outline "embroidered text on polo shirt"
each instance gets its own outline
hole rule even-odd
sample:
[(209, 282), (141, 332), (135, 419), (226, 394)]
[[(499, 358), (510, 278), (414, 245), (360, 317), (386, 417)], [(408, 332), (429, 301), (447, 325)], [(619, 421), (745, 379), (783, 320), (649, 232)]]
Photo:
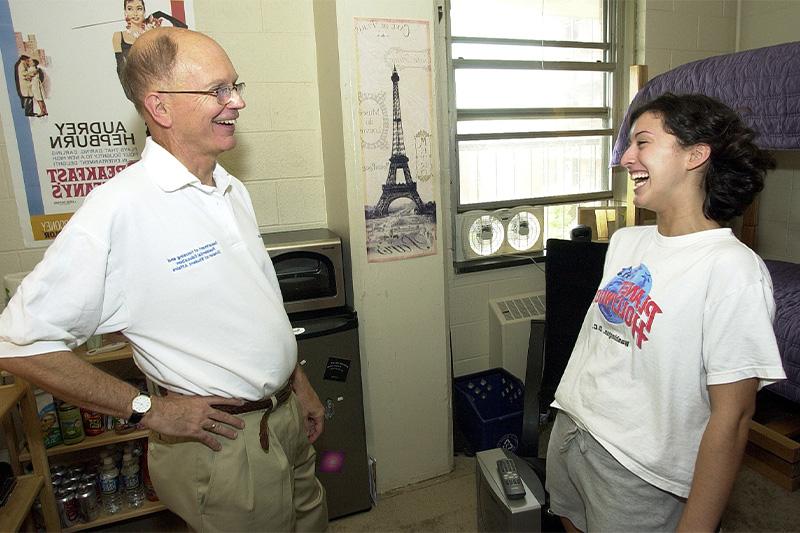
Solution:
[(214, 241), (200, 246), (167, 259), (167, 262), (173, 264), (172, 272), (176, 272), (203, 262), (213, 257), (221, 254), (221, 250), (218, 247), (218, 242)]

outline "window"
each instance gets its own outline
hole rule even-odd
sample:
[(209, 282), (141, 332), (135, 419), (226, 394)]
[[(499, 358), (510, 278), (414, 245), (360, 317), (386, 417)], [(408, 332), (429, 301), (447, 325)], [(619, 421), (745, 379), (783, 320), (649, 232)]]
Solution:
[[(609, 160), (612, 146), (615, 61), (613, 39), (613, 0), (450, 0), (448, 27), (450, 97), (455, 125), (451, 130), (454, 137), (456, 178), (452, 195), (457, 213), (456, 248), (469, 241), (469, 222), (462, 221), (469, 212), (509, 209), (512, 217), (519, 206), (535, 206), (544, 214), (542, 239), (564, 236), (577, 222), (579, 203), (612, 198)], [(490, 246), (488, 254), (476, 250), (477, 256), (492, 255), (503, 246)], [(482, 227), (484, 237), (490, 236), (491, 229)], [(457, 260), (473, 259), (475, 255), (464, 258), (456, 254)], [(518, 253), (518, 247), (507, 248)]]

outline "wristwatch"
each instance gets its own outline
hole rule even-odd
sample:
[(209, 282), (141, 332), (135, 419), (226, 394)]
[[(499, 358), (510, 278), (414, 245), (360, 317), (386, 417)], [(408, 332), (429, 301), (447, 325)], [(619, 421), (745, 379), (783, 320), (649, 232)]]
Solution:
[(149, 393), (141, 390), (137, 396), (133, 398), (131, 406), (132, 406), (132, 412), (127, 421), (131, 424), (136, 424), (140, 422), (144, 415), (148, 413), (151, 408), (151, 399)]

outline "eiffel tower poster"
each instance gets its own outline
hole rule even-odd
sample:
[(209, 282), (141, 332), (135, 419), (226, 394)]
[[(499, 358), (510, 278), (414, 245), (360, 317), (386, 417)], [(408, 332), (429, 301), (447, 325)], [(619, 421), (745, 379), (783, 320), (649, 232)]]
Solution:
[(355, 22), (358, 56), (359, 107), (362, 165), (365, 187), (365, 216), (368, 262), (393, 261), (437, 253), (436, 238), (437, 231), (434, 195), (434, 138), (432, 130), (432, 81), (429, 25), (427, 21), (419, 21), (357, 18)]

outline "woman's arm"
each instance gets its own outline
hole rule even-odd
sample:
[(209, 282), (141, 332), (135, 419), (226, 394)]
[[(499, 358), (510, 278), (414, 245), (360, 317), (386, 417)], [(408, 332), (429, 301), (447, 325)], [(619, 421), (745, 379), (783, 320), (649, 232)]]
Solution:
[(148, 19), (153, 19), (162, 18), (168, 20), (174, 27), (183, 28), (188, 28), (187, 24), (180, 20), (162, 11), (156, 11), (149, 16)]
[(116, 31), (112, 36), (112, 48), (115, 53), (121, 53), (122, 51), (121, 40), (122, 42), (122, 32)]
[(719, 385), (712, 385), (708, 387), (711, 406), (711, 415), (701, 441), (696, 462), (691, 490), (682, 516), (677, 531), (715, 531), (720, 521), (736, 478), (747, 441), (751, 419), (755, 410), (755, 402), (758, 380), (752, 378), (732, 383)]

